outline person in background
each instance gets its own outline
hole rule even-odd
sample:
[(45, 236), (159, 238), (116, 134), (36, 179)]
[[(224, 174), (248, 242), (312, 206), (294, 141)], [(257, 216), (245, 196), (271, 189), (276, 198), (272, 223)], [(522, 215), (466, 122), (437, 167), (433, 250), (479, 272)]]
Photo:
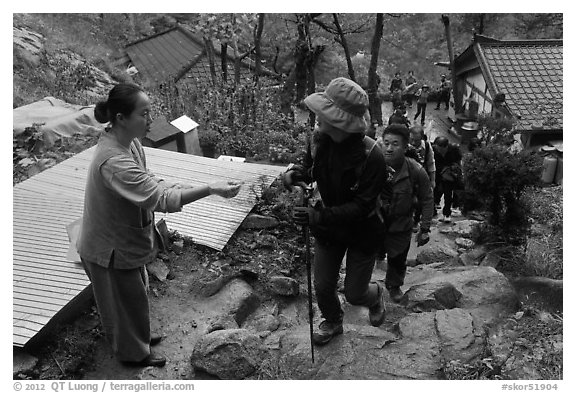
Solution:
[(414, 122), (421, 115), (421, 124), (423, 127), (425, 123), (426, 109), (428, 100), (429, 92), (429, 86), (425, 84), (416, 92), (417, 102), (417, 111), (414, 117)]
[[(374, 129), (375, 131), (376, 126), (381, 127), (383, 126), (382, 107), (382, 98), (379, 90), (381, 79), (377, 73), (376, 76), (376, 89), (374, 97), (374, 105), (369, 107), (369, 112), (371, 121), (370, 125), (370, 129)], [(369, 93), (368, 89), (365, 89), (366, 92)]]
[(433, 145), (436, 170), (436, 186), (434, 190), (434, 195), (435, 209), (439, 208), (442, 197), (444, 197), (444, 206), (442, 209), (443, 216), (439, 221), (447, 223), (451, 222), (452, 207), (454, 195), (454, 190), (458, 188), (462, 175), (462, 170), (461, 165), (462, 155), (460, 149), (457, 145), (450, 144), (447, 138), (443, 136), (438, 136), (434, 141)]
[(376, 142), (363, 135), (368, 125), (365, 115), (368, 108), (368, 96), (360, 86), (347, 78), (337, 78), (331, 81), (324, 92), (315, 93), (305, 98), (304, 102), (316, 116), (315, 145), (311, 148), (303, 165), (295, 165), (283, 175), (284, 184), (289, 188), (301, 182), (309, 184), (316, 182), (321, 198), (320, 202), (311, 207), (295, 207), (293, 217), (298, 225), (308, 225), (315, 238), (314, 267), (314, 286), (319, 309), (323, 319), (313, 336), (314, 345), (325, 345), (334, 337), (343, 333), (343, 312), (337, 292), (340, 269), (344, 258), (346, 262), (346, 276), (344, 282), (344, 293), (349, 304), (368, 306), (370, 325), (379, 326), (383, 323), (386, 313), (383, 296), (384, 290), (380, 284), (370, 282), (375, 262), (378, 241), (383, 234), (383, 225), (376, 211), (381, 190), (386, 186), (389, 175), (382, 152), (374, 146)]
[(391, 95), (391, 99), (394, 111), (398, 106), (403, 105), (402, 92), (404, 87), (403, 82), (400, 76), (400, 72), (396, 72), (394, 77), (391, 82), (390, 88), (389, 88)]
[(412, 108), (412, 103), (414, 99), (417, 86), (417, 81), (412, 70), (408, 71), (408, 77), (406, 78), (405, 85), (405, 96), (406, 104), (408, 108)]
[[(409, 129), (410, 133), (410, 145), (409, 149), (413, 149), (415, 158), (422, 166), (428, 175), (432, 189), (435, 189), (435, 174), (436, 170), (434, 158), (434, 153), (432, 145), (425, 136), (423, 126), (415, 125)], [(414, 224), (413, 231), (418, 232), (418, 224), (420, 223), (422, 212), (422, 207), (419, 201), (416, 205), (414, 215)]]
[(152, 352), (150, 347), (160, 342), (162, 335), (151, 334), (147, 289), (148, 279), (145, 265), (156, 259), (159, 242), (159, 235), (155, 225), (154, 211), (169, 212), (180, 211), (183, 205), (211, 195), (217, 195), (227, 198), (237, 196), (241, 185), (225, 181), (194, 187), (185, 184), (175, 185), (158, 178), (147, 170), (145, 154), (139, 139), (146, 135), (152, 122), (150, 100), (140, 87), (130, 84), (118, 84), (110, 90), (107, 100), (96, 103), (94, 112), (97, 122), (109, 123), (99, 140), (88, 170), (82, 226), (77, 246), (85, 271), (91, 282), (99, 315), (105, 335), (117, 358), (126, 365), (142, 367), (153, 366), (160, 367), (165, 365), (167, 359)]
[(451, 85), (449, 81), (446, 79), (446, 75), (442, 74), (439, 89), (440, 96), (436, 106), (435, 110), (439, 110), (442, 103), (446, 104), (445, 105), (445, 110), (449, 110), (449, 102), (451, 89)]
[(402, 124), (408, 127), (410, 126), (410, 122), (407, 117), (406, 114), (406, 108), (403, 104), (399, 106), (398, 106), (393, 113), (389, 118), (388, 124)]
[(386, 225), (386, 232), (384, 238), (380, 240), (378, 260), (382, 261), (387, 257), (387, 267), (385, 285), (393, 302), (401, 302), (404, 295), (401, 289), (406, 275), (406, 261), (413, 231), (414, 202), (416, 198), (422, 207), (422, 218), (417, 239), (417, 246), (425, 245), (429, 240), (429, 233), (433, 210), (433, 195), (429, 178), (423, 167), (413, 159), (405, 155), (409, 142), (409, 130), (404, 125), (396, 124), (390, 124), (383, 132), (383, 136), (376, 141), (383, 151), (386, 164), (393, 168), (392, 191), (385, 199), (385, 205), (384, 221)]

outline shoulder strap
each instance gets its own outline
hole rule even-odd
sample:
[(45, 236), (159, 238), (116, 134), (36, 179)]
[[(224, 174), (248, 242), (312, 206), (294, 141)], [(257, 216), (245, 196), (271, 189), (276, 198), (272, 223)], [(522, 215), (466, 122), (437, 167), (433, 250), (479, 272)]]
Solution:
[(406, 163), (410, 181), (411, 183), (411, 187), (413, 192), (413, 196), (417, 196), (418, 194), (419, 188), (419, 184), (418, 179), (414, 178), (415, 172), (413, 166), (415, 164), (417, 164), (417, 162), (409, 157), (406, 157)]
[(376, 141), (371, 138), (367, 136), (364, 136), (363, 141), (364, 146), (365, 150), (365, 159), (355, 168), (355, 172), (356, 182), (352, 189), (356, 190), (359, 186), (360, 178), (366, 167), (369, 157), (376, 145)]
[(427, 165), (428, 167), (427, 163), (430, 150), (430, 142), (426, 140), (424, 141), (425, 145), (425, 154), (423, 162), (423, 166), (426, 171), (427, 172), (428, 172)]

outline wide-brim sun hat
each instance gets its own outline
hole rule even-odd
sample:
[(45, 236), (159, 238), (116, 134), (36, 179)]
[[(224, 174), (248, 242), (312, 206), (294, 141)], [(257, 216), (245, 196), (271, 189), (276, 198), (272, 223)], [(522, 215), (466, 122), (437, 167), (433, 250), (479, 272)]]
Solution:
[(461, 127), (462, 130), (473, 131), (477, 131), (479, 128), (479, 126), (477, 122), (465, 122)]
[(308, 108), (325, 121), (332, 126), (348, 133), (364, 133), (368, 127), (367, 112), (369, 103), (367, 93), (356, 83), (346, 78), (340, 77), (332, 80), (329, 84), (324, 92), (314, 93), (303, 99)]

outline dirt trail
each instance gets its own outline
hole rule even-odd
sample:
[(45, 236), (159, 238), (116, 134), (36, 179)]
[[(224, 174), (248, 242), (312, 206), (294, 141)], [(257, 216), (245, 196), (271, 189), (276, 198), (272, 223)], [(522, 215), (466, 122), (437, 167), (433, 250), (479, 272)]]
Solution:
[[(190, 363), (190, 358), (196, 342), (206, 331), (212, 318), (219, 317), (219, 304), (216, 296), (206, 298), (191, 292), (190, 283), (193, 278), (203, 266), (200, 258), (192, 259), (194, 255), (185, 250), (183, 254), (175, 257), (170, 263), (174, 278), (164, 283), (153, 282), (151, 286), (150, 301), (152, 325), (154, 330), (165, 336), (161, 343), (154, 347), (155, 351), (167, 357), (167, 365), (162, 368), (138, 368), (126, 367), (115, 359), (103, 336), (95, 344), (96, 349), (92, 369), (85, 373), (83, 379), (108, 379), (112, 380), (123, 379), (149, 379), (172, 380), (199, 379), (216, 379), (209, 374), (195, 372)], [(367, 310), (345, 304), (345, 323), (365, 326), (368, 322)], [(387, 320), (381, 328), (391, 331), (395, 323), (407, 314), (403, 307), (389, 302)], [(430, 243), (450, 241), (447, 236), (438, 232), (439, 227), (447, 224), (438, 223), (435, 218), (432, 226)], [(373, 280), (385, 280), (385, 266), (377, 266), (374, 271)], [(414, 235), (408, 259), (415, 258), (420, 249), (415, 246)], [(297, 301), (304, 304), (295, 306), (305, 308), (305, 298), (301, 296)], [(408, 286), (411, 279), (409, 274), (406, 281)], [(455, 217), (455, 221), (463, 218)]]

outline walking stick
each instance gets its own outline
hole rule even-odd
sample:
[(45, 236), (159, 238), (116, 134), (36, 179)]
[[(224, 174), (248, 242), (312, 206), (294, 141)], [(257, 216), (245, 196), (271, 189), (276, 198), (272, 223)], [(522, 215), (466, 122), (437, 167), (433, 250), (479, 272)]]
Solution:
[[(311, 259), (310, 240), (309, 225), (304, 225), (303, 227), (305, 243), (305, 259), (307, 274), (308, 296), (308, 314), (309, 320), (310, 340), (312, 363), (314, 363), (313, 329), (313, 316), (312, 293)], [(313, 188), (304, 184), (299, 184), (303, 191), (302, 198), (302, 206), (308, 207), (309, 200), (312, 195)]]

